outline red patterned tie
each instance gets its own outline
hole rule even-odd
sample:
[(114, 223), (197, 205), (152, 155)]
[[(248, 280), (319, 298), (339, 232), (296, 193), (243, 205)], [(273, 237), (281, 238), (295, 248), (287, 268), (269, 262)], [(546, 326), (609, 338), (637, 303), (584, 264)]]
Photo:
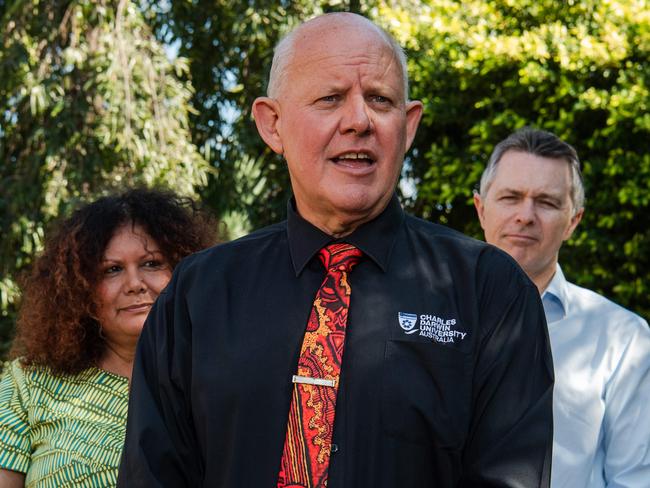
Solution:
[(340, 371), (343, 352), (351, 289), (348, 280), (348, 273), (360, 260), (362, 252), (352, 245), (339, 243), (329, 245), (321, 250), (319, 256), (327, 270), (327, 274), (316, 295), (305, 333), (298, 363), (298, 371), (293, 380), (294, 384), (286, 437), (277, 488), (319, 488), (326, 487)]

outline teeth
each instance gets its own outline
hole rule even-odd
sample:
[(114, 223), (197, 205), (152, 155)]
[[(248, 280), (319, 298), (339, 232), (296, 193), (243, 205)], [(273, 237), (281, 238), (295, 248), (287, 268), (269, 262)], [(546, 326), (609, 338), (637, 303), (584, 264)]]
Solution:
[(365, 153), (347, 153), (338, 157), (338, 159), (371, 159), (369, 155)]

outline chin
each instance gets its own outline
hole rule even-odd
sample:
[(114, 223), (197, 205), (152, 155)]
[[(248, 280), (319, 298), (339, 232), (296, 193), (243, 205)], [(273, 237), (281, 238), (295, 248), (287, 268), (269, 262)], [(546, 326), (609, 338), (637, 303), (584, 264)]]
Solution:
[(385, 195), (375, 195), (369, 192), (366, 188), (365, 191), (350, 191), (343, 195), (339, 195), (332, 200), (333, 205), (336, 210), (342, 213), (359, 216), (378, 213), (386, 206), (392, 194)]
[(499, 246), (503, 250), (509, 254), (519, 265), (521, 267), (525, 270), (528, 263), (527, 257), (525, 252), (518, 248), (503, 247)]
[(140, 334), (144, 326), (145, 319), (141, 320), (143, 321), (134, 322), (130, 324), (128, 324), (128, 330), (131, 335), (137, 334), (138, 335)]

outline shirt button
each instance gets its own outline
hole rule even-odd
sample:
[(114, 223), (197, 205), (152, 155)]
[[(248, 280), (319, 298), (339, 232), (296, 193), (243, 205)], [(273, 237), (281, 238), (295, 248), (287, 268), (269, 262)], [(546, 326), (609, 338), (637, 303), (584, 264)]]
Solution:
[(338, 452), (339, 448), (337, 444), (332, 444), (331, 447), (331, 453), (335, 453)]

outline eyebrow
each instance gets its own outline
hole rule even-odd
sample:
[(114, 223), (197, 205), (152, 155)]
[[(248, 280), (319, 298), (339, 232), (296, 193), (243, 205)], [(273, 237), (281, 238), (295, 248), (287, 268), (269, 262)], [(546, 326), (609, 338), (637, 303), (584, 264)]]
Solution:
[[(554, 194), (546, 192), (543, 192), (532, 195), (534, 199), (550, 199), (559, 203), (563, 202), (561, 194)], [(497, 192), (497, 195), (506, 194), (511, 194), (519, 197), (524, 195), (524, 192), (517, 190), (509, 188), (503, 188)]]
[[(161, 250), (149, 250), (147, 249), (145, 253), (140, 256), (140, 258), (154, 256), (159, 255), (163, 257), (164, 258), (165, 257)], [(123, 260), (121, 259), (109, 257), (102, 257), (101, 261), (99, 262), (120, 262)]]

